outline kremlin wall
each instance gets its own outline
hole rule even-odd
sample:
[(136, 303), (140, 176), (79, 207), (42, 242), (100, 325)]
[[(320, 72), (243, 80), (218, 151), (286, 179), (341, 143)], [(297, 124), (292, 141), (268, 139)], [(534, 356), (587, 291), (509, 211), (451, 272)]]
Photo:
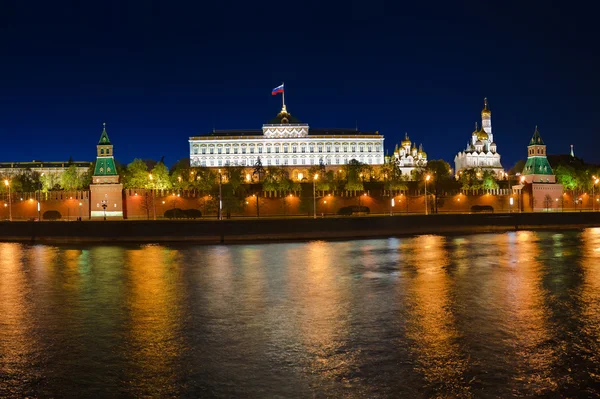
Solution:
[[(586, 193), (574, 197), (572, 193), (563, 192), (563, 187), (558, 183), (546, 158), (546, 147), (536, 126), (528, 147), (528, 159), (522, 174), (512, 177), (517, 184), (506, 183), (502, 189), (437, 191), (430, 185), (426, 195), (422, 182), (406, 181), (416, 176), (414, 172), (429, 173), (427, 155), (421, 146), (411, 142), (407, 134), (401, 145), (397, 145), (391, 157), (384, 156), (384, 137), (377, 132), (363, 132), (344, 129), (312, 129), (292, 116), (284, 105), (280, 113), (260, 130), (232, 131), (214, 131), (206, 136), (190, 137), (190, 167), (212, 169), (221, 176), (209, 191), (124, 189), (115, 163), (113, 146), (104, 127), (97, 148), (90, 189), (77, 191), (19, 192), (6, 193), (11, 178), (19, 169), (19, 163), (0, 164), (0, 174), (6, 186), (1, 196), (0, 219), (24, 220), (51, 219), (49, 212), (58, 212), (60, 220), (162, 219), (169, 210), (198, 210), (194, 217), (219, 218), (219, 189), (224, 183), (220, 169), (236, 165), (247, 179), (234, 207), (223, 207), (221, 218), (318, 216), (323, 217), (344, 214), (341, 210), (350, 208), (349, 214), (393, 214), (494, 212), (498, 213), (582, 211), (594, 208), (594, 198)], [(353, 160), (379, 169), (387, 164), (397, 168), (407, 183), (403, 189), (388, 191), (381, 182), (368, 181), (358, 190), (318, 190), (308, 180), (310, 168), (319, 167), (322, 172), (339, 172)], [(454, 175), (456, 179), (469, 170), (477, 171), (477, 176), (487, 171), (499, 179), (506, 179), (492, 131), (491, 111), (485, 98), (480, 129), (476, 127), (465, 149), (456, 155)], [(266, 168), (275, 167), (287, 170), (291, 180), (298, 182), (284, 192), (266, 192), (255, 178), (255, 163), (262, 159)], [(80, 170), (87, 163), (78, 163)]]

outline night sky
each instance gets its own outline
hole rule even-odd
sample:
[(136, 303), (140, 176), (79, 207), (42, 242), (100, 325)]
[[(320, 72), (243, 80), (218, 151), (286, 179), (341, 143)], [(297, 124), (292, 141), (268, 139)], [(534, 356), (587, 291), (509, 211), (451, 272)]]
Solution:
[(426, 149), (429, 159), (443, 158), (452, 164), (455, 154), (466, 146), (487, 96), (490, 104), (494, 136), (505, 170), (526, 156), (526, 146), (537, 124), (551, 154), (567, 153), (573, 143), (576, 154), (589, 162), (600, 162), (597, 143), (600, 82), (599, 30), (594, 11), (583, 3), (578, 6), (544, 1), (487, 2), (482, 1), (452, 2), (253, 2), (153, 1), (54, 2), (6, 0), (0, 4), (0, 161), (61, 160), (94, 160), (96, 144), (105, 121), (118, 161), (128, 164), (134, 157), (160, 159), (163, 155), (168, 166), (189, 155), (188, 137), (216, 129), (258, 128), (279, 112), (282, 98), (270, 96), (271, 89), (285, 81), (288, 111), (312, 127), (348, 127), (380, 132), (390, 153), (406, 132)]

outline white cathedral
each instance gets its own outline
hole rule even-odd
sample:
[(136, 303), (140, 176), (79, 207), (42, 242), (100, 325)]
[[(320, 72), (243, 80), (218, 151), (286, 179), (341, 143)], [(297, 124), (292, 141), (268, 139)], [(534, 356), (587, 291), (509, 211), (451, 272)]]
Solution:
[(497, 151), (497, 146), (493, 138), (491, 122), (491, 111), (488, 106), (487, 98), (484, 99), (484, 108), (481, 113), (482, 121), (480, 131), (476, 122), (475, 128), (465, 150), (457, 154), (454, 159), (455, 165), (455, 172), (457, 179), (461, 171), (467, 169), (475, 169), (483, 171), (488, 170), (493, 171), (497, 178), (502, 178), (504, 173), (500, 160), (500, 155)]
[(415, 143), (411, 142), (406, 132), (405, 134), (405, 139), (401, 142), (401, 146), (396, 145), (393, 155), (395, 161), (399, 167), (403, 175), (410, 177), (412, 176), (412, 171), (418, 168), (425, 167), (427, 164), (427, 155), (420, 144), (418, 150)]

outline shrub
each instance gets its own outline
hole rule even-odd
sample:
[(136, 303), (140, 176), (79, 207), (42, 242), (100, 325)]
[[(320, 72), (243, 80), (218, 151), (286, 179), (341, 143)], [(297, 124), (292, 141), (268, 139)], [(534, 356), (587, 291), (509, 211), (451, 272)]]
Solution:
[(57, 220), (62, 218), (62, 216), (60, 212), (56, 210), (49, 210), (44, 212), (42, 217), (43, 217), (44, 220)]
[(184, 218), (185, 214), (183, 210), (179, 208), (174, 208), (168, 210), (164, 212), (164, 217), (170, 219), (174, 219)]
[(186, 218), (194, 219), (203, 217), (202, 216), (202, 214), (200, 210), (196, 209), (187, 209), (183, 211)]
[(492, 213), (494, 212), (494, 208), (492, 206), (488, 205), (473, 205), (471, 208), (471, 212), (476, 213), (484, 212), (488, 212)]
[(366, 213), (366, 214), (370, 213), (370, 209), (365, 206), (361, 206), (355, 205), (353, 206), (349, 206), (340, 208), (337, 213), (339, 215), (351, 215), (355, 214)]

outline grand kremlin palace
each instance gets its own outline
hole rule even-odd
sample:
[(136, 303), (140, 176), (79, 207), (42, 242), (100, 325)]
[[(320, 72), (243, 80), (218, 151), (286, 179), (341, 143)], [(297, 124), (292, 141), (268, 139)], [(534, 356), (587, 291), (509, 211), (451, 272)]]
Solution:
[(279, 114), (260, 129), (250, 130), (216, 130), (206, 135), (189, 138), (191, 166), (220, 167), (230, 165), (254, 167), (259, 157), (263, 167), (282, 166), (297, 170), (292, 177), (297, 178), (298, 171), (309, 168), (313, 165), (323, 164), (332, 167), (346, 164), (353, 159), (372, 165), (382, 165), (384, 161), (384, 137), (377, 132), (363, 132), (351, 129), (313, 129), (298, 120), (289, 113), (284, 105)]

